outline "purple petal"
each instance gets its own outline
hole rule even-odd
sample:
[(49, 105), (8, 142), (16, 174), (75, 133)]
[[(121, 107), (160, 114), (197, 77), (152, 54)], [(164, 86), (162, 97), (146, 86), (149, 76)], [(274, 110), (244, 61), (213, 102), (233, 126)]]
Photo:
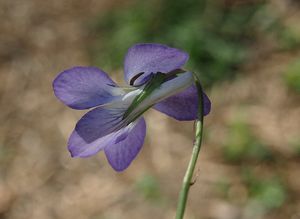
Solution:
[[(136, 122), (134, 122), (125, 127), (120, 129), (117, 131), (112, 132), (104, 136), (100, 137), (92, 142), (88, 142), (83, 139), (78, 133), (75, 129), (69, 139), (68, 144), (68, 148), (70, 152), (72, 157), (88, 157), (94, 155), (106, 147), (113, 145), (118, 144), (125, 141), (126, 143), (126, 140), (129, 135), (133, 135), (135, 133), (132, 133), (135, 128), (136, 124)], [(139, 124), (138, 129), (142, 128)]]
[[(123, 110), (115, 109), (107, 109), (99, 107), (92, 110), (87, 113), (80, 119), (76, 125), (75, 129), (71, 135), (68, 142), (68, 148), (71, 153), (72, 157), (85, 157), (93, 155), (106, 146), (111, 144), (118, 140), (126, 137), (126, 132), (122, 129), (120, 125), (122, 120)], [(122, 130), (124, 131), (117, 131)]]
[(130, 130), (126, 136), (126, 137), (119, 141), (114, 144), (108, 145), (104, 149), (108, 161), (113, 168), (117, 171), (122, 171), (126, 169), (134, 159), (137, 155), (143, 145), (146, 131), (146, 126), (144, 118), (140, 118), (130, 129)]
[[(198, 102), (197, 90), (195, 86), (192, 86), (177, 94), (165, 99), (162, 101), (156, 104), (153, 108), (167, 115), (176, 119), (176, 120), (183, 121), (195, 120), (197, 118)], [(209, 114), (211, 107), (211, 103), (209, 99), (205, 93), (203, 93), (204, 111), (204, 115), (205, 115)]]
[(76, 132), (85, 142), (90, 143), (117, 130), (121, 128), (120, 126), (122, 120), (123, 114), (126, 109), (108, 109), (100, 107), (99, 107), (92, 110), (87, 113), (80, 119), (76, 125), (75, 130)]
[(64, 103), (70, 107), (76, 109), (86, 109), (112, 101), (117, 96), (120, 89), (116, 87), (116, 85), (109, 77), (106, 73), (99, 69), (95, 67), (75, 67), (70, 69), (66, 70), (59, 74), (53, 82), (53, 89), (56, 96)]
[(140, 85), (147, 80), (152, 73), (162, 72), (163, 73), (167, 73), (173, 70), (180, 68), (185, 64), (188, 59), (188, 54), (178, 49), (169, 47), (165, 45), (157, 44), (136, 44), (128, 50), (124, 63), (125, 79), (129, 85), (132, 81), (136, 75), (136, 78), (140, 73), (141, 75), (134, 81), (133, 85)]
[(88, 157), (93, 155), (97, 153), (101, 150), (106, 146), (112, 144), (117, 136), (117, 133), (114, 132), (109, 134), (94, 141), (89, 143), (82, 138), (77, 132), (78, 131), (74, 130), (69, 139), (68, 144), (68, 149), (70, 152), (72, 157)]

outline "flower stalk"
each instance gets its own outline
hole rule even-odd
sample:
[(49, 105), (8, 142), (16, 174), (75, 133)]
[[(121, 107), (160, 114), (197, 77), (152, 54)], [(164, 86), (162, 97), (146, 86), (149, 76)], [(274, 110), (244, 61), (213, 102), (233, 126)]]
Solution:
[(190, 187), (193, 185), (192, 179), (195, 168), (201, 147), (202, 138), (203, 134), (203, 93), (201, 85), (196, 74), (194, 74), (195, 78), (195, 83), (197, 88), (199, 104), (197, 113), (198, 117), (196, 121), (195, 128), (195, 139), (193, 147), (192, 153), (183, 181), (178, 200), (178, 202), (176, 214), (176, 219), (183, 219), (186, 207), (186, 204)]

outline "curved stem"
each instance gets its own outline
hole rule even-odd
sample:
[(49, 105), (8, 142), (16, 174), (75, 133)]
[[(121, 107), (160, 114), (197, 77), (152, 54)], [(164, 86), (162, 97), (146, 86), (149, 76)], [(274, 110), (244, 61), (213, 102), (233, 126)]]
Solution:
[(192, 153), (191, 158), (184, 177), (181, 190), (179, 196), (176, 214), (176, 219), (183, 219), (184, 214), (189, 191), (190, 188), (193, 183), (191, 182), (193, 174), (196, 164), (201, 147), (202, 138), (203, 132), (203, 105), (202, 88), (197, 78), (195, 82), (198, 92), (198, 96), (199, 104), (198, 111), (197, 116), (198, 114), (198, 119), (196, 120), (195, 135), (195, 139)]

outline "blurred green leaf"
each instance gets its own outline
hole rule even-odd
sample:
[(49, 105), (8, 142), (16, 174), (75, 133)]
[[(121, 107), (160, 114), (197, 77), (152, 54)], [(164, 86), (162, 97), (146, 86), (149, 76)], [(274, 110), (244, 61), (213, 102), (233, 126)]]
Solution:
[(238, 120), (232, 123), (229, 128), (229, 132), (228, 139), (224, 146), (224, 155), (227, 160), (234, 162), (251, 159), (256, 160), (268, 160), (272, 159), (272, 155), (271, 151), (266, 148), (259, 140), (255, 138), (247, 124), (242, 121)]
[(300, 33), (298, 33), (292, 28), (287, 27), (283, 27), (282, 26), (281, 31), (278, 32), (278, 38), (280, 46), (284, 49), (291, 50), (298, 48), (300, 45)]
[(89, 26), (90, 43), (88, 49), (92, 62), (96, 65), (106, 69), (114, 69), (119, 66), (121, 67), (124, 55), (127, 49), (135, 43), (148, 42), (164, 43), (176, 47), (181, 48), (190, 54), (190, 59), (187, 66), (197, 72), (201, 72), (201, 78), (204, 86), (209, 86), (216, 82), (233, 77), (237, 72), (238, 66), (246, 60), (248, 47), (253, 40), (253, 34), (251, 22), (256, 12), (263, 4), (259, 3), (253, 4), (245, 4), (233, 7), (228, 7), (223, 1), (193, 0), (188, 0), (183, 3), (181, 0), (165, 0), (161, 1), (153, 0), (147, 1), (138, 1), (129, 7), (119, 8), (104, 14), (96, 18)]
[(243, 178), (248, 188), (250, 196), (250, 198), (255, 200), (255, 201), (260, 203), (261, 206), (265, 209), (272, 209), (281, 207), (284, 203), (287, 197), (287, 192), (285, 187), (281, 182), (279, 178), (274, 176), (273, 177), (263, 178), (263, 176), (258, 176), (253, 173), (249, 168), (243, 170)]
[(285, 189), (282, 184), (281, 184), (277, 181), (270, 180), (268, 181), (262, 182), (257, 188), (256, 194), (255, 198), (262, 202), (265, 207), (270, 209), (277, 208), (278, 208), (283, 205), (286, 198), (286, 193)]
[(231, 184), (230, 180), (222, 178), (220, 181), (217, 181), (216, 186), (217, 191), (220, 192), (221, 195), (225, 198), (228, 194), (228, 192), (230, 188)]
[(295, 91), (300, 93), (300, 59), (298, 59), (289, 64), (289, 65), (287, 68), (285, 73), (284, 74), (284, 80), (289, 89), (295, 90)]
[(294, 153), (296, 156), (300, 156), (300, 138), (298, 137), (294, 137), (289, 140), (289, 145), (292, 149)]
[(161, 200), (162, 197), (160, 191), (159, 184), (155, 178), (156, 177), (154, 177), (150, 175), (145, 175), (139, 179), (136, 183), (136, 187), (139, 193), (143, 195), (143, 197), (147, 200), (156, 202)]

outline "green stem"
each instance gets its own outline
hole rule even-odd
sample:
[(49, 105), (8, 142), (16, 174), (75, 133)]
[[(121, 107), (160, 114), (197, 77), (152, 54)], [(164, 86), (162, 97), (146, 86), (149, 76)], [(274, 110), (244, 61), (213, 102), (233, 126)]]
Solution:
[(189, 191), (190, 188), (193, 183), (191, 181), (198, 157), (201, 147), (202, 138), (203, 132), (203, 103), (202, 92), (202, 88), (198, 80), (196, 78), (195, 82), (198, 92), (198, 96), (199, 104), (198, 111), (197, 116), (198, 114), (198, 118), (196, 121), (195, 136), (195, 140), (192, 153), (191, 158), (184, 177), (181, 190), (179, 196), (176, 214), (176, 219), (183, 219), (184, 214)]

